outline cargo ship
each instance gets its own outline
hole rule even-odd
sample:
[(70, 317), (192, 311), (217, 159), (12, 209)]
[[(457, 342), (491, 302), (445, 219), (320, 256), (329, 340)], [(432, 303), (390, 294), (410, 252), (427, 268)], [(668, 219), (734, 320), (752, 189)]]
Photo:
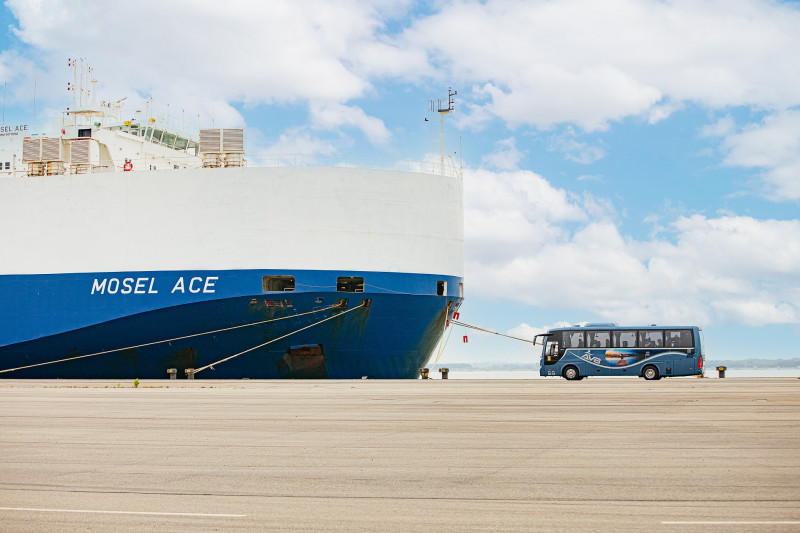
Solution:
[(244, 129), (204, 129), (193, 139), (145, 115), (121, 116), (118, 105), (87, 102), (90, 91), (79, 93), (55, 135), (11, 134), (0, 152), (0, 233), (3, 242), (0, 266), (0, 378), (164, 379), (172, 375), (201, 379), (358, 378), (415, 378), (431, 357), (463, 296), (463, 199), (461, 170), (451, 159), (356, 168), (343, 159), (332, 162), (309, 156), (249, 157), (245, 152)]

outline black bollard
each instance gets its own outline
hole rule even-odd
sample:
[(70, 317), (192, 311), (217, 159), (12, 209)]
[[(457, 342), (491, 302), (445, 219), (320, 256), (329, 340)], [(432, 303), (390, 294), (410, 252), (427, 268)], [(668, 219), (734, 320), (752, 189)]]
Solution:
[(444, 379), (448, 379), (449, 369), (447, 368), (440, 368), (439, 370), (441, 373), (441, 378)]
[(429, 369), (427, 368), (424, 368), (420, 369), (420, 374), (422, 379), (428, 379), (429, 377)]
[(175, 368), (169, 368), (167, 371), (170, 379), (172, 380), (177, 379), (177, 369)]
[(719, 366), (717, 367), (718, 373), (718, 377), (721, 378), (725, 378), (725, 372), (727, 368), (728, 367), (723, 366)]

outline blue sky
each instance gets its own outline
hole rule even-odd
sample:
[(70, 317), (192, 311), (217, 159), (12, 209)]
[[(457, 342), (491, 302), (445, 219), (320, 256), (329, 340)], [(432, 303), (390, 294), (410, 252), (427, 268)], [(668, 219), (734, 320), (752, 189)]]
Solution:
[[(449, 150), (463, 159), (465, 190), (465, 301), (460, 319), (494, 330), (528, 337), (546, 327), (587, 321), (702, 325), (710, 358), (723, 359), (800, 357), (800, 45), (800, 3), (738, 0), (719, 2), (625, 0), (376, 2), (272, 1), (268, 2), (148, 1), (112, 4), (82, 0), (37, 2), (9, 0), (2, 10), (0, 77), (6, 83), (5, 123), (32, 123), (34, 83), (38, 126), (43, 127), (69, 105), (67, 57), (85, 58), (95, 69), (101, 95), (113, 100), (125, 96), (128, 113), (153, 96), (157, 113), (195, 117), (202, 126), (246, 126), (249, 154), (308, 153), (423, 159), (433, 151), (430, 124), (424, 123), (429, 99), (446, 99), (448, 87), (457, 89), (456, 108), (446, 125)], [(534, 362), (532, 350), (523, 343), (456, 330), (442, 357), (442, 362)]]

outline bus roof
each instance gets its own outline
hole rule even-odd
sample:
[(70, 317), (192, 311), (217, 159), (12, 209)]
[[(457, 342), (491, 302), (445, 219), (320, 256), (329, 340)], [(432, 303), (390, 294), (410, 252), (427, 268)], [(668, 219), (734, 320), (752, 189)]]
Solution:
[(576, 325), (549, 329), (548, 332), (563, 331), (590, 330), (656, 330), (654, 329), (663, 330), (697, 329), (702, 330), (701, 326), (681, 325), (658, 325), (654, 324), (637, 326), (633, 325), (620, 326), (616, 324), (588, 324), (584, 325)]

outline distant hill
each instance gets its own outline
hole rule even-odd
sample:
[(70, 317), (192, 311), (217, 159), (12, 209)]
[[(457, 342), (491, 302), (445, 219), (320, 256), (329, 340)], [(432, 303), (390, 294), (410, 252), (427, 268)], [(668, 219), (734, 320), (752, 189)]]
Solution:
[(433, 372), (440, 368), (447, 368), (452, 371), (539, 371), (539, 366), (538, 361), (535, 363), (520, 363), (500, 362), (478, 363), (473, 364), (467, 363), (442, 363), (430, 367)]
[(800, 358), (775, 359), (771, 359), (749, 358), (751, 359), (733, 360), (727, 360), (707, 359), (706, 368), (718, 366), (725, 366), (731, 368), (748, 368), (752, 369), (771, 368), (800, 368)]

